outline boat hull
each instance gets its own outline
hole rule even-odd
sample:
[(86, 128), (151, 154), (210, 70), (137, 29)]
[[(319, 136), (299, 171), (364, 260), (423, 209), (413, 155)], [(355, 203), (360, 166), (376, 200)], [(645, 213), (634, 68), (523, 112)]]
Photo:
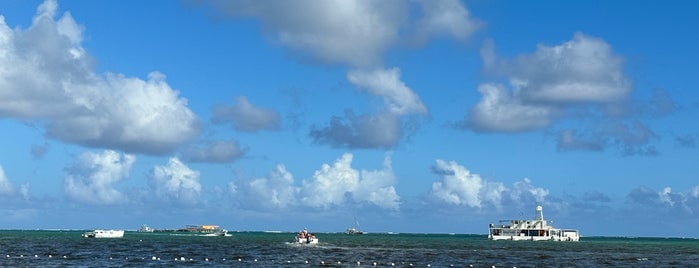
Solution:
[(301, 244), (316, 244), (319, 242), (318, 238), (304, 238), (296, 237), (296, 243)]
[(93, 231), (84, 233), (82, 236), (88, 238), (122, 238), (124, 235), (124, 230), (95, 230)]
[(552, 236), (514, 236), (496, 235), (492, 235), (488, 237), (491, 240), (501, 240), (524, 241), (579, 241), (579, 237), (575, 236), (566, 237)]

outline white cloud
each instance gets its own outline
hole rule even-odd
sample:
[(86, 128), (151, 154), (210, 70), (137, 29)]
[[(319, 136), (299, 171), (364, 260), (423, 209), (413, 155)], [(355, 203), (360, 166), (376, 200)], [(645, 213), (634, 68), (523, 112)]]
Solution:
[(549, 191), (545, 189), (540, 187), (536, 187), (531, 184), (531, 180), (525, 177), (522, 181), (514, 182), (513, 189), (510, 193), (510, 197), (514, 202), (521, 203), (543, 203), (548, 195)]
[(284, 165), (279, 164), (267, 177), (254, 179), (248, 182), (241, 183), (239, 187), (234, 187), (231, 192), (239, 196), (247, 207), (267, 209), (269, 210), (284, 209), (297, 206), (297, 194), (299, 190), (294, 184), (293, 175), (287, 171)]
[(674, 206), (676, 204), (675, 203), (672, 199), (672, 192), (671, 187), (666, 187), (658, 194), (659, 198), (659, 201), (670, 206)]
[[(427, 114), (427, 109), (416, 93), (400, 80), (399, 68), (381, 69), (383, 52), (396, 44), (418, 38), (422, 42), (432, 36), (444, 34), (463, 41), (479, 27), (479, 22), (470, 17), (468, 10), (460, 1), (425, 1), (419, 2), (393, 1), (317, 1), (307, 0), (290, 2), (284, 1), (221, 1), (211, 0), (218, 11), (222, 11), (234, 16), (250, 16), (261, 21), (264, 29), (269, 32), (281, 43), (295, 52), (300, 52), (301, 59), (309, 58), (322, 63), (344, 65), (351, 68), (346, 77), (352, 84), (369, 93), (383, 98), (387, 110), (377, 114), (360, 117), (377, 122), (376, 119), (390, 119), (390, 129), (395, 131), (387, 131), (374, 127), (359, 128), (372, 122), (365, 120), (360, 123), (351, 118), (352, 124), (343, 124), (335, 117), (331, 119), (330, 126), (322, 130), (313, 129), (311, 135), (317, 141), (334, 145), (365, 148), (392, 148), (401, 138), (403, 126), (394, 123), (399, 121), (397, 117), (414, 114), (423, 115)], [(352, 134), (344, 136), (339, 132), (339, 128)], [(422, 15), (415, 24), (412, 15)], [(376, 143), (375, 136), (388, 137)]]
[(303, 181), (302, 192), (302, 202), (310, 206), (326, 208), (336, 205), (340, 205), (345, 203), (345, 194), (353, 192), (357, 187), (359, 180), (359, 172), (351, 168), (352, 154), (346, 153), (332, 165), (327, 164), (323, 164), (320, 170), (315, 171), (312, 179)]
[(260, 130), (277, 130), (280, 126), (280, 118), (279, 113), (274, 110), (253, 106), (245, 96), (239, 96), (231, 107), (223, 105), (214, 107), (213, 110), (212, 121), (219, 124), (226, 123), (232, 124), (233, 128), (239, 131), (250, 132), (254, 132)]
[(13, 193), (13, 187), (12, 185), (6, 176), (3, 168), (0, 165), (0, 195), (8, 195), (12, 193)]
[(577, 128), (558, 130), (558, 149), (563, 151), (576, 150), (602, 151), (615, 145), (624, 155), (657, 155), (658, 151), (649, 143), (657, 136), (645, 124), (631, 121), (640, 116), (662, 116), (670, 114), (676, 109), (676, 105), (670, 96), (662, 90), (655, 90), (647, 104), (629, 105), (633, 83), (623, 72), (624, 59), (614, 52), (611, 46), (602, 39), (576, 32), (571, 40), (554, 46), (538, 45), (536, 51), (518, 56), (513, 59), (501, 59), (496, 56), (493, 40), (485, 40), (481, 51), (485, 73), (510, 80), (508, 85), (489, 83), (482, 83), (477, 87), (483, 98), (469, 112), (465, 119), (458, 126), (480, 132), (519, 132), (546, 129), (563, 120), (578, 121)]
[(469, 170), (453, 161), (448, 162), (441, 160), (437, 160), (436, 164), (433, 168), (435, 172), (443, 177), (443, 181), (433, 183), (432, 188), (432, 194), (439, 199), (451, 204), (460, 205), (466, 205), (472, 207), (480, 207), (481, 205), (479, 194), (484, 183), (482, 178), (477, 174), (471, 174)]
[(200, 172), (192, 170), (176, 158), (170, 158), (166, 166), (157, 166), (153, 168), (150, 179), (151, 188), (154, 188), (156, 195), (160, 198), (167, 201), (175, 201), (184, 204), (194, 204), (198, 203), (198, 198), (202, 188), (199, 180)]
[(481, 84), (477, 90), (484, 96), (477, 105), (470, 110), (467, 120), (464, 125), (476, 131), (484, 131), (513, 132), (526, 131), (544, 127), (549, 125), (557, 115), (556, 108), (544, 105), (530, 104), (524, 103), (501, 85), (497, 84)]
[(13, 30), (0, 17), (0, 116), (40, 121), (46, 124), (49, 137), (92, 147), (120, 149), (125, 151), (158, 154), (170, 153), (180, 144), (196, 136), (199, 132), (199, 120), (187, 107), (187, 100), (180, 97), (165, 81), (164, 76), (156, 72), (150, 74), (146, 81), (117, 74), (100, 75), (95, 73), (92, 60), (81, 45), (82, 39), (82, 27), (77, 24), (69, 13), (64, 13), (58, 20), (54, 20), (58, 5), (52, 0), (48, 0), (39, 6), (30, 28)]
[(371, 94), (381, 96), (385, 103), (391, 113), (396, 115), (417, 114), (423, 114), (427, 113), (427, 109), (422, 102), (417, 94), (416, 94), (400, 80), (400, 68), (393, 68), (391, 69), (376, 69), (372, 71), (356, 70), (349, 71), (347, 75), (347, 79), (356, 86), (365, 90)]
[(459, 40), (464, 40), (471, 36), (472, 33), (482, 27), (482, 23), (470, 16), (469, 12), (463, 4), (457, 0), (444, 0), (440, 1), (423, 0), (419, 1), (425, 15), (416, 22), (416, 35), (419, 40), (426, 40), (429, 36), (438, 35), (447, 35)]
[(236, 141), (218, 141), (214, 142), (210, 142), (204, 145), (204, 147), (191, 147), (183, 151), (182, 156), (186, 161), (193, 162), (225, 163), (231, 163), (244, 156), (246, 152)]
[(114, 188), (114, 184), (128, 177), (132, 166), (135, 160), (135, 156), (126, 154), (122, 155), (114, 151), (106, 150), (100, 154), (89, 152), (83, 153), (71, 167), (67, 168), (69, 174), (64, 181), (64, 190), (68, 196), (78, 201), (93, 204), (112, 204), (125, 202), (124, 195)]
[(554, 46), (539, 45), (536, 51), (530, 54), (523, 54), (512, 60), (498, 59), (495, 54), (492, 40), (487, 40), (481, 49), (485, 72), (509, 78), (511, 90), (502, 85), (488, 84), (481, 84), (478, 89), (483, 96), (480, 102), (472, 109), (465, 123), (466, 127), (479, 131), (499, 131), (506, 132), (534, 130), (548, 127), (558, 119), (561, 119), (567, 110), (584, 108), (597, 109), (595, 105), (617, 103), (626, 99), (632, 89), (632, 84), (623, 71), (623, 59), (612, 51), (611, 46), (601, 39), (577, 32), (570, 41)]
[(329, 63), (348, 63), (355, 66), (363, 66), (376, 64), (383, 51), (398, 39), (400, 26), (407, 18), (407, 7), (405, 2), (399, 1), (321, 1), (304, 0), (295, 2), (281, 1), (212, 1), (223, 11), (235, 16), (251, 16), (261, 20), (264, 29), (273, 34), (278, 41), (293, 50), (309, 56), (318, 61)]
[(304, 180), (302, 186), (300, 193), (302, 203), (310, 207), (329, 208), (343, 205), (351, 200), (359, 204), (366, 203), (387, 209), (398, 209), (399, 201), (399, 197), (396, 193), (393, 184), (395, 180), (390, 163), (389, 155), (384, 161), (384, 169), (376, 171), (361, 171), (361, 173), (351, 167), (353, 156), (352, 154), (346, 153), (331, 165), (323, 164), (320, 169), (315, 172), (312, 179)]
[(603, 103), (617, 101), (626, 98), (631, 89), (631, 81), (623, 74), (623, 59), (612, 52), (611, 46), (601, 39), (579, 33), (576, 33), (572, 40), (559, 45), (550, 47), (543, 45), (539, 45), (533, 54), (519, 56), (514, 62), (516, 67), (511, 71), (510, 79), (513, 86), (521, 92), (522, 98), (530, 102), (573, 103)]
[(390, 153), (385, 156), (382, 170), (361, 170), (359, 184), (356, 190), (353, 194), (354, 201), (362, 201), (370, 203), (386, 209), (397, 210), (399, 209), (400, 199), (393, 185), (396, 183), (397, 179), (392, 169), (391, 153)]
[(510, 205), (518, 207), (524, 204), (543, 203), (548, 195), (548, 190), (538, 187), (534, 187), (528, 177), (522, 180), (514, 183), (511, 188), (507, 188), (503, 183), (485, 180), (480, 175), (471, 173), (467, 168), (453, 161), (436, 160), (436, 164), (433, 168), (433, 172), (441, 177), (441, 181), (434, 182), (432, 186), (431, 195), (441, 202), (459, 206), (466, 206), (476, 208), (481, 208), (485, 206), (491, 206), (497, 208)]

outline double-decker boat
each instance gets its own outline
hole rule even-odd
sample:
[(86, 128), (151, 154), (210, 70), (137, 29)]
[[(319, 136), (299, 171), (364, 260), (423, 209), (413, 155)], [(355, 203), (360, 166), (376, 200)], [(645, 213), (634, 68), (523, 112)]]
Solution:
[(532, 220), (513, 220), (505, 221), (510, 223), (497, 225), (491, 224), (490, 223), (488, 237), (491, 240), (520, 240), (543, 241), (579, 241), (580, 236), (578, 230), (572, 229), (559, 229), (552, 226), (544, 219), (542, 206), (538, 205), (536, 208), (536, 217)]

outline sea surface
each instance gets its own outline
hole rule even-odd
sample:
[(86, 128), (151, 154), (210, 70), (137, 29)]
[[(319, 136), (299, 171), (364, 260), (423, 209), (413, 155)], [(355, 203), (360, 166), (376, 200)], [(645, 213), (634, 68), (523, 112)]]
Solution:
[(127, 232), (123, 238), (107, 239), (83, 238), (80, 231), (0, 230), (0, 267), (165, 267), (169, 266), (204, 267), (420, 267), (699, 267), (699, 240), (674, 238), (631, 238), (583, 237), (580, 242), (522, 241), (489, 241), (485, 235), (439, 234), (391, 234), (381, 233), (358, 235), (348, 235), (340, 233), (317, 233), (320, 243), (316, 245), (299, 245), (292, 243), (295, 233), (249, 232), (233, 232), (228, 237), (210, 237), (169, 233), (149, 233)]

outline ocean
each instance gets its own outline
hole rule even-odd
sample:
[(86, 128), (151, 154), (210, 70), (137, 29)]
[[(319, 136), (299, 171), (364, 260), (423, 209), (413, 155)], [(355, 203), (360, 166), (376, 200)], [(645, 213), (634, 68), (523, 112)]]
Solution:
[(232, 236), (222, 237), (209, 237), (168, 233), (149, 233), (127, 232), (123, 238), (107, 239), (81, 238), (82, 231), (1, 230), (0, 235), (0, 267), (157, 267), (176, 266), (199, 267), (415, 267), (699, 267), (699, 239), (661, 238), (582, 237), (580, 242), (522, 241), (491, 241), (484, 235), (440, 234), (397, 234), (373, 233), (361, 235), (348, 235), (340, 233), (317, 233), (320, 243), (316, 245), (299, 245), (292, 243), (295, 233), (245, 232), (231, 232)]

